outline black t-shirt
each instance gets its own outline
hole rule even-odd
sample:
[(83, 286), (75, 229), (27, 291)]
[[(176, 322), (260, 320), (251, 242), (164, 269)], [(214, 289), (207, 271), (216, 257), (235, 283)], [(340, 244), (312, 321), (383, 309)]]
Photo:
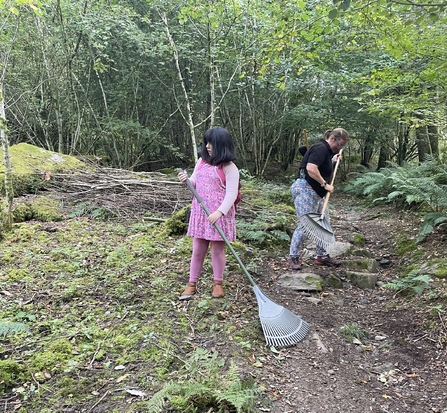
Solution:
[(304, 171), (304, 178), (310, 185), (314, 189), (316, 193), (322, 197), (326, 195), (327, 191), (321, 186), (321, 184), (310, 177), (306, 169), (307, 164), (310, 163), (317, 165), (320, 173), (326, 182), (329, 182), (333, 172), (333, 168), (332, 157), (335, 156), (326, 140), (322, 139), (310, 147), (307, 151), (300, 165), (300, 174)]

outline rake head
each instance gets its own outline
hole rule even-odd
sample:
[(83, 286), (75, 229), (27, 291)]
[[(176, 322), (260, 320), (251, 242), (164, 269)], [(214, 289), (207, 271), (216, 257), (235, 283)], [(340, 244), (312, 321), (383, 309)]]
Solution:
[(274, 302), (263, 293), (256, 284), (253, 288), (258, 302), (259, 312), (259, 316), (267, 345), (277, 348), (282, 348), (291, 346), (303, 340), (309, 331), (309, 325), (303, 320), (287, 309)]
[(310, 239), (320, 245), (326, 250), (330, 250), (335, 242), (335, 238), (334, 234), (325, 214), (315, 213), (309, 213), (300, 217), (298, 226), (301, 227), (308, 237)]

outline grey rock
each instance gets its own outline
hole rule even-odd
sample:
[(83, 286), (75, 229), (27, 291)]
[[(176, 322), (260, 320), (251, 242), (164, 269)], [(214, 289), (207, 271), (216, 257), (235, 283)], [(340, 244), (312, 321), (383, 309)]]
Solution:
[(378, 272), (379, 266), (378, 262), (374, 259), (370, 259), (364, 258), (366, 259), (360, 259), (346, 260), (343, 262), (343, 266), (349, 268), (353, 270), (366, 270), (372, 273)]
[(305, 273), (302, 272), (298, 273), (287, 273), (283, 275), (278, 278), (278, 283), (282, 286), (293, 290), (302, 291), (322, 291), (323, 287), (323, 279), (319, 275), (311, 273)]
[(308, 301), (317, 305), (321, 303), (322, 301), (320, 299), (313, 297), (305, 297), (304, 299)]
[(355, 286), (361, 289), (374, 289), (377, 281), (377, 274), (367, 273), (351, 272), (347, 272), (347, 277), (350, 282)]

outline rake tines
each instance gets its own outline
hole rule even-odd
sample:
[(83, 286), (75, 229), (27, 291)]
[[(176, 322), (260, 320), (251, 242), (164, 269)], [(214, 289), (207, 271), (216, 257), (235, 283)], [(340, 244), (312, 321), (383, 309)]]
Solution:
[(303, 229), (303, 230), (311, 241), (313, 241), (322, 246), (325, 250), (329, 250), (335, 242), (335, 237), (333, 233), (330, 225), (326, 218), (326, 214), (313, 213), (309, 213), (304, 215), (300, 217), (298, 226)]
[(289, 347), (303, 340), (309, 331), (309, 325), (303, 320), (284, 307), (274, 302), (263, 293), (256, 284), (253, 289), (258, 302), (259, 312), (259, 316), (267, 345), (279, 348)]

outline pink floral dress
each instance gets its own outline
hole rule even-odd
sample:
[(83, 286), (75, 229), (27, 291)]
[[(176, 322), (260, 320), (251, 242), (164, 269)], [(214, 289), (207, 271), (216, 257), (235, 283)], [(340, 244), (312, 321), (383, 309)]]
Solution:
[[(216, 211), (222, 203), (226, 194), (226, 190), (223, 186), (217, 172), (217, 167), (206, 163), (196, 172), (195, 180), (197, 192), (210, 213)], [(208, 222), (207, 216), (202, 207), (194, 196), (192, 203), (188, 230), (187, 235), (212, 241), (223, 241), (219, 233), (216, 229), (214, 225)], [(236, 237), (235, 210), (233, 205), (225, 216), (224, 214), (217, 222), (226, 237), (230, 241), (235, 241)]]

